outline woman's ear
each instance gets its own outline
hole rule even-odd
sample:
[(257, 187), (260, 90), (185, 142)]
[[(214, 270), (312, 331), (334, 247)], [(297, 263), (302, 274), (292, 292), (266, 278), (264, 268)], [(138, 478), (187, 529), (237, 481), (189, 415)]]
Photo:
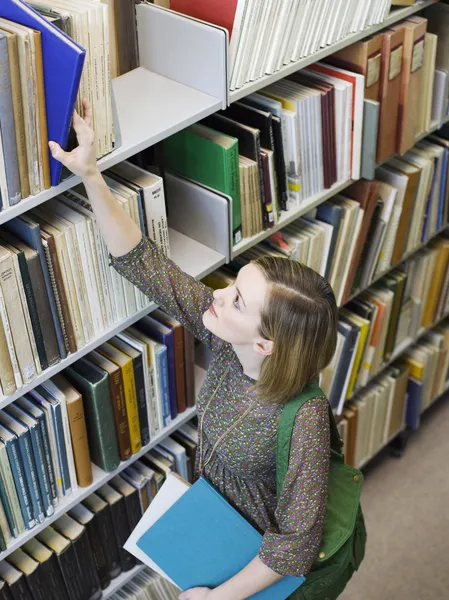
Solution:
[(256, 353), (264, 357), (270, 356), (274, 349), (274, 345), (273, 341), (264, 339), (260, 337), (254, 344), (253, 348)]

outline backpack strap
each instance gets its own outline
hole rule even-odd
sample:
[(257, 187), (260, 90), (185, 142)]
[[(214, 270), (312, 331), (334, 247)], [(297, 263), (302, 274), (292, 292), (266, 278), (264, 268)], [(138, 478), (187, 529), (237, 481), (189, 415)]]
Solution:
[[(320, 397), (326, 398), (325, 394), (318, 385), (314, 383), (309, 383), (299, 395), (285, 405), (281, 414), (280, 420), (277, 433), (277, 452), (276, 475), (277, 495), (279, 499), (283, 483), (288, 470), (292, 434), (296, 418), (298, 412), (307, 401), (313, 398)], [(342, 453), (342, 449), (343, 443), (340, 437), (331, 406), (328, 403), (328, 408), (331, 442), (331, 452), (334, 457), (344, 463), (344, 457)]]

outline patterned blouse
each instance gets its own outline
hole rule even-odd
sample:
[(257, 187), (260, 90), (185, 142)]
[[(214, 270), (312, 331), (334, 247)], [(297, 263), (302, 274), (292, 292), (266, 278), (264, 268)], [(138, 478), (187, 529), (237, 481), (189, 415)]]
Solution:
[[(330, 439), (327, 399), (317, 398), (307, 402), (299, 412), (295, 422), (288, 470), (279, 501), (276, 497), (276, 443), (277, 429), (282, 407), (257, 401), (254, 408), (222, 442), (205, 468), (203, 475), (263, 536), (259, 557), (268, 566), (281, 575), (301, 576), (308, 572), (317, 558), (321, 541), (327, 496), (327, 479), (329, 467)], [(225, 371), (227, 372), (205, 416), (203, 428), (204, 462), (208, 460), (213, 446), (221, 435), (230, 427), (255, 398), (249, 388), (255, 382), (244, 374), (240, 363), (231, 345), (211, 334), (202, 324), (202, 315), (209, 307), (213, 299), (212, 290), (182, 271), (149, 240), (144, 237), (136, 247), (127, 254), (117, 258), (111, 257), (112, 264), (119, 273), (129, 280), (151, 299), (193, 332), (197, 338), (211, 347), (212, 357), (207, 376), (197, 400), (198, 415), (201, 419), (205, 405), (216, 389)], [(198, 456), (195, 470), (198, 475)]]

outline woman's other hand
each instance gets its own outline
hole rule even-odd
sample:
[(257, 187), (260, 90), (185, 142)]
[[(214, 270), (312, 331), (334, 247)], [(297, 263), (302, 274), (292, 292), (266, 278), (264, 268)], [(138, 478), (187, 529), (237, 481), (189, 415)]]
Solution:
[(95, 134), (91, 127), (92, 119), (92, 114), (91, 109), (86, 99), (83, 99), (84, 114), (85, 114), (84, 120), (75, 110), (72, 123), (76, 134), (79, 146), (70, 152), (66, 152), (61, 148), (59, 144), (53, 141), (49, 141), (49, 145), (52, 156), (76, 175), (80, 176), (84, 180), (97, 173), (98, 170), (96, 162), (95, 143)]
[(192, 588), (180, 594), (179, 600), (212, 600), (212, 589), (205, 587), (195, 587), (197, 588)]

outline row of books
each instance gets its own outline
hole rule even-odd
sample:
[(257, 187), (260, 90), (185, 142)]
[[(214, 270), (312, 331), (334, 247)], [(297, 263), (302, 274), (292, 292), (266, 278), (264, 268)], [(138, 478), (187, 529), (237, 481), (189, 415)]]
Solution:
[(144, 570), (134, 577), (131, 581), (121, 588), (119, 593), (113, 594), (109, 600), (178, 600), (179, 596), (179, 589), (163, 578), (157, 575), (146, 567)]
[[(47, 37), (43, 37), (38, 23), (39, 17), (30, 16), (26, 8), (14, 7), (9, 1), (7, 6), (0, 8), (0, 17), (13, 13), (19, 22), (0, 18), (0, 53), (2, 85), (2, 101), (0, 105), (0, 155), (1, 209), (11, 206), (30, 195), (34, 195), (58, 183), (51, 171), (49, 154), (47, 125), (52, 126), (66, 108), (66, 103), (72, 104), (62, 90), (57, 113), (50, 112), (52, 104), (48, 105), (48, 95), (56, 92), (46, 88), (50, 72), (58, 68), (53, 55), (42, 54), (46, 44), (51, 45)], [(73, 76), (80, 79), (77, 101), (77, 110), (83, 115), (82, 98), (87, 98), (92, 108), (93, 125), (96, 133), (96, 153), (98, 159), (113, 150), (115, 141), (111, 94), (111, 82), (109, 61), (108, 6), (94, 0), (87, 0), (81, 5), (74, 0), (62, 1), (57, 0), (39, 1), (30, 0), (28, 4), (39, 12), (42, 17), (70, 37), (77, 45), (70, 49), (79, 53), (86, 49), (83, 71), (75, 72)], [(53, 35), (62, 46), (71, 44), (66, 37), (53, 31)], [(30, 19), (36, 20), (35, 27), (21, 24)], [(59, 47), (52, 47), (53, 53), (65, 52)], [(53, 134), (58, 130), (52, 127)]]
[[(111, 326), (149, 306), (149, 300), (110, 266), (108, 253), (83, 187), (78, 187), (6, 223), (0, 233), (0, 383), (4, 395), (9, 395), (24, 384), (29, 383), (44, 370), (79, 350)], [(106, 174), (106, 180), (115, 198), (146, 235), (153, 238), (169, 255), (169, 242), (162, 179), (129, 163), (122, 163)]]
[(367, 462), (394, 437), (406, 427), (416, 430), (419, 426), (422, 413), (447, 390), (449, 361), (449, 324), (446, 320), (423, 336), (420, 341), (407, 351), (380, 376), (349, 402), (343, 412), (343, 417), (338, 426), (346, 448), (346, 462), (359, 468)]
[(256, 80), (280, 70), (284, 66), (315, 53), (319, 50), (369, 26), (380, 23), (384, 20), (390, 11), (391, 0), (317, 0), (313, 2), (291, 2), (287, 0), (276, 0), (270, 3), (259, 3), (254, 0), (240, 0), (236, 2), (215, 0), (205, 3), (200, 0), (171, 0), (170, 5), (173, 10), (226, 28), (230, 36), (229, 56), (230, 60), (230, 90), (242, 87), (245, 83)]
[[(193, 365), (176, 351), (177, 366), (173, 365), (168, 358), (168, 347), (149, 337), (157, 327), (156, 319), (145, 317), (136, 326), (126, 330), (72, 365), (6, 407), (0, 414), (0, 498), (6, 520), (0, 524), (6, 543), (52, 515), (60, 500), (75, 493), (78, 487), (87, 487), (93, 483), (94, 464), (105, 472), (110, 472), (147, 446), (152, 438), (171, 422), (170, 381), (174, 383), (176, 396), (185, 405), (179, 405), (180, 410), (185, 410), (187, 398), (190, 407), (194, 405), (194, 389), (187, 391), (186, 376), (189, 371), (193, 389)], [(162, 469), (172, 455), (176, 457), (176, 468), (187, 481), (192, 479), (197, 439), (186, 441), (176, 433), (173, 440), (161, 442), (165, 450), (153, 449), (150, 453)], [(183, 330), (178, 328), (175, 333), (183, 334)], [(179, 406), (174, 404), (175, 416)], [(175, 343), (179, 347), (178, 335)]]
[[(435, 123), (443, 121), (448, 109), (448, 86), (441, 86), (437, 76), (443, 69), (435, 69), (437, 36), (426, 32), (427, 20), (420, 17), (413, 17), (392, 29), (349, 47), (327, 58), (325, 63), (317, 63), (263, 89), (165, 140), (164, 145), (165, 167), (232, 197), (234, 244), (276, 224), (283, 211), (298, 208), (303, 200), (323, 192), (337, 182), (359, 179), (366, 167), (371, 174), (377, 164), (383, 162), (397, 152), (402, 154), (410, 150), (422, 133), (431, 129), (432, 115), (436, 115)], [(369, 103), (376, 105), (374, 112), (370, 112)]]
[[(53, 600), (89, 600), (101, 598), (103, 592), (120, 573), (130, 571), (136, 564), (136, 559), (123, 548), (125, 542), (147, 508), (163, 484), (168, 473), (176, 472), (187, 481), (193, 481), (192, 471), (199, 434), (193, 425), (185, 424), (171, 437), (165, 439), (158, 445), (77, 505), (17, 550), (13, 551), (0, 565), (0, 588), (5, 598), (8, 591), (21, 600), (43, 598), (45, 589)], [(1, 504), (0, 520), (3, 543), (8, 522)]]

